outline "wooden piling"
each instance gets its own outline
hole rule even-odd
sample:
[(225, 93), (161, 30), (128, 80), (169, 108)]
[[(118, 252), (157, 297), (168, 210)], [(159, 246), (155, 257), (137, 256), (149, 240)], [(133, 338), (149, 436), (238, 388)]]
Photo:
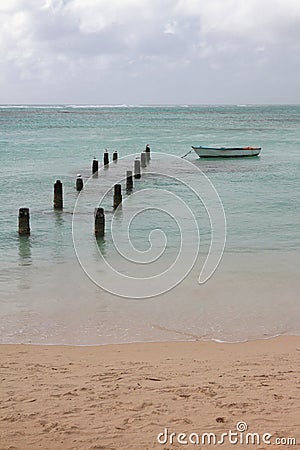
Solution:
[(103, 237), (105, 233), (105, 216), (104, 209), (102, 208), (95, 208), (94, 213), (94, 220), (95, 218), (94, 225), (94, 231), (96, 238), (99, 237)]
[(133, 188), (133, 180), (132, 171), (126, 171), (126, 189), (127, 191), (131, 191)]
[(99, 164), (98, 160), (94, 157), (93, 161), (92, 162), (92, 174), (94, 175), (98, 173), (99, 165)]
[(28, 235), (26, 236), (30, 235), (30, 215), (29, 208), (21, 208), (19, 209), (18, 222), (18, 231), (19, 235), (23, 236)]
[(146, 157), (146, 152), (142, 152), (141, 155), (141, 167), (144, 168), (147, 166)]
[(104, 167), (108, 168), (109, 164), (109, 154), (110, 153), (106, 152), (104, 154), (104, 160), (103, 158), (104, 162)]
[(150, 155), (150, 147), (147, 143), (145, 151), (146, 155), (147, 164), (149, 164), (151, 158)]
[(141, 169), (140, 171), (141, 161), (139, 159), (135, 159), (134, 162), (134, 178), (136, 179), (140, 179), (141, 177)]
[(59, 180), (58, 179), (54, 185), (54, 208), (57, 209), (63, 209), (63, 191), (62, 182)]
[(118, 153), (119, 152), (115, 151), (113, 153), (113, 161), (116, 162), (118, 161)]
[(83, 188), (83, 180), (80, 174), (77, 175), (76, 184), (76, 189), (77, 191), (81, 191)]
[(115, 209), (121, 204), (122, 204), (122, 191), (121, 184), (115, 184), (114, 187), (113, 205), (114, 210)]

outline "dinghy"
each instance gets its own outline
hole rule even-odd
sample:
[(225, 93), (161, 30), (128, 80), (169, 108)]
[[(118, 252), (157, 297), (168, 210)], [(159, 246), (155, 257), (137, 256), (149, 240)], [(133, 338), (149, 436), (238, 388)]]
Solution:
[(254, 156), (258, 156), (261, 150), (261, 147), (217, 147), (196, 146), (192, 146), (192, 148), (196, 153), (200, 157), (233, 157)]

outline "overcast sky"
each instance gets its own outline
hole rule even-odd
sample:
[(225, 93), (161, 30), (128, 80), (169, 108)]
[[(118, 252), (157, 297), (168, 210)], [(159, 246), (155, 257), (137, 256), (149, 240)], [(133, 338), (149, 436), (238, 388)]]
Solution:
[(300, 0), (0, 0), (0, 103), (137, 104), (280, 103), (300, 103)]

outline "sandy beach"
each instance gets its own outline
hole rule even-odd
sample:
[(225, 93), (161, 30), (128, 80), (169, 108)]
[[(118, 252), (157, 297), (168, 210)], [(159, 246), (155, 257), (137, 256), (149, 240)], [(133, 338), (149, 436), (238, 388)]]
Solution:
[[(256, 448), (260, 450), (270, 448), (297, 448), (289, 438), (293, 438), (300, 442), (299, 397), (299, 371), (300, 337), (280, 337), (270, 340), (233, 344), (204, 342), (142, 343), (88, 347), (1, 345), (1, 385), (0, 450), (8, 450), (111, 449), (205, 448), (214, 445), (207, 441), (214, 438), (206, 436), (201, 446), (201, 440), (204, 433), (214, 433), (217, 444), (222, 448)], [(247, 433), (258, 433), (260, 441), (252, 445), (240, 442), (230, 443), (228, 434), (221, 438), (222, 433), (236, 432), (239, 421), (239, 434), (230, 436), (232, 440), (245, 438)]]

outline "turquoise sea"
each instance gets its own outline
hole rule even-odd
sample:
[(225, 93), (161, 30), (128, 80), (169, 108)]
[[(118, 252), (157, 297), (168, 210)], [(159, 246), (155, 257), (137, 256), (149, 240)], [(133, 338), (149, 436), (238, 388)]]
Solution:
[[(299, 105), (173, 106), (155, 106), (1, 105), (0, 110), (0, 253), (0, 343), (28, 342), (37, 343), (89, 345), (116, 342), (188, 339), (235, 341), (269, 337), (282, 334), (299, 334), (299, 263), (300, 235), (299, 231), (300, 109)], [(118, 297), (103, 290), (90, 280), (80, 266), (73, 246), (72, 229), (73, 212), (78, 196), (75, 187), (76, 174), (80, 173), (86, 182), (90, 177), (92, 158), (96, 156), (102, 166), (103, 150), (118, 151), (120, 160), (115, 166), (100, 172), (91, 192), (91, 213), (119, 167), (128, 169), (121, 157), (142, 152), (148, 142), (151, 148), (151, 163), (141, 180), (135, 182), (135, 192), (147, 188), (170, 191), (185, 202), (188, 197), (187, 187), (176, 181), (183, 173), (186, 184), (197, 182), (197, 173), (183, 164), (170, 162), (165, 154), (181, 157), (190, 150), (191, 145), (230, 146), (262, 146), (261, 157), (228, 159), (200, 159), (192, 152), (185, 158), (209, 178), (219, 195), (226, 214), (227, 232), (225, 252), (218, 268), (209, 281), (202, 286), (197, 283), (201, 258), (208, 252), (210, 237), (209, 221), (195, 196), (189, 197), (189, 206), (201, 223), (201, 237), (200, 256), (188, 277), (174, 289), (158, 297), (141, 300)], [(140, 251), (147, 249), (149, 232), (157, 227), (170, 236), (166, 248), (167, 258), (152, 265), (155, 270), (164, 271), (180, 246), (180, 234), (168, 214), (154, 214), (150, 209), (136, 217), (132, 225), (132, 242)], [(31, 215), (31, 238), (20, 238), (16, 232), (19, 207), (29, 207)], [(114, 254), (110, 229), (100, 247), (105, 258), (115, 261), (121, 272), (127, 273), (126, 261)], [(132, 196), (115, 221), (124, 245), (124, 220), (128, 211), (143, 208), (143, 197), (136, 199)], [(77, 224), (87, 242), (86, 255), (95, 244), (90, 216), (83, 216)], [(64, 212), (53, 211), (53, 184), (58, 178), (64, 183)], [(190, 222), (185, 215), (183, 219), (186, 251), (192, 251), (195, 246), (194, 236), (190, 230)], [(109, 228), (113, 215), (110, 191), (104, 200)], [(165, 209), (167, 201), (154, 198), (159, 208)], [(136, 267), (136, 276), (145, 276), (145, 268)], [(146, 176), (151, 168), (164, 176)], [(88, 261), (92, 265), (100, 264), (96, 255)]]

